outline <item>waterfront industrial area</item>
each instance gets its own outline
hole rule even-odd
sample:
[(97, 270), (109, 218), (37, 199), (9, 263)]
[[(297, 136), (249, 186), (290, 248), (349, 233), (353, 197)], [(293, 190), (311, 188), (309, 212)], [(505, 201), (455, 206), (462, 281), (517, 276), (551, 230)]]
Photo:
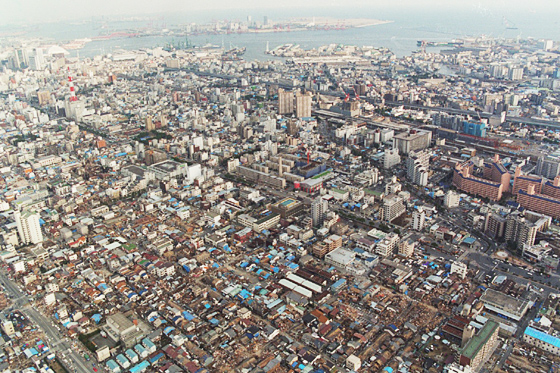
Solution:
[[(92, 58), (72, 57), (62, 45), (45, 45), (39, 40), (12, 38), (0, 40), (0, 372), (9, 372), (369, 372), (556, 372), (560, 362), (560, 147), (560, 43), (551, 40), (467, 37), (443, 43), (419, 40), (416, 53), (399, 58), (387, 48), (336, 44), (309, 49), (291, 43), (267, 49), (272, 61), (247, 61), (239, 49), (178, 47), (115, 51)], [(297, 22), (322, 24), (320, 19)]]

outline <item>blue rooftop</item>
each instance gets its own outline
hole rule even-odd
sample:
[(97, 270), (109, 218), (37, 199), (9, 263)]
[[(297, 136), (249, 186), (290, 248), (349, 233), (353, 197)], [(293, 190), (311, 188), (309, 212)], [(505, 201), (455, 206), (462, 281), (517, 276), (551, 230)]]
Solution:
[(527, 327), (524, 333), (525, 334), (536, 339), (540, 340), (544, 342), (552, 345), (557, 348), (560, 348), (560, 339), (530, 327)]

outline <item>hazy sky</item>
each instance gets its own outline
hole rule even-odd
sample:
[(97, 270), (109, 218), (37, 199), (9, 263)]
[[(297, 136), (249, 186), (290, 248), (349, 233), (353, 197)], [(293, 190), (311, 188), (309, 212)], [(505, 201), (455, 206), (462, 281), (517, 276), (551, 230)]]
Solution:
[[(560, 18), (560, 2), (556, 0), (488, 0), (484, 1), (470, 0), (354, 0), (350, 1), (336, 0), (283, 0), (279, 1), (267, 0), (210, 0), (204, 1), (194, 0), (41, 0), (0, 0), (0, 22), (4, 24), (15, 23), (28, 23), (47, 22), (73, 19), (77, 20), (94, 16), (133, 15), (147, 15), (151, 14), (200, 12), (204, 10), (253, 9), (257, 12), (269, 9), (273, 18), (273, 9), (282, 9), (283, 13), (293, 10), (294, 17), (302, 6), (307, 9), (316, 8), (323, 10), (342, 8), (346, 10), (354, 8), (366, 8), (377, 9), (381, 11), (407, 9), (414, 7), (420, 7), (424, 9), (438, 9), (459, 10), (465, 7), (469, 9), (479, 7), (481, 12), (488, 11), (527, 11), (529, 15), (538, 11), (557, 12)], [(360, 15), (358, 10), (356, 16)]]

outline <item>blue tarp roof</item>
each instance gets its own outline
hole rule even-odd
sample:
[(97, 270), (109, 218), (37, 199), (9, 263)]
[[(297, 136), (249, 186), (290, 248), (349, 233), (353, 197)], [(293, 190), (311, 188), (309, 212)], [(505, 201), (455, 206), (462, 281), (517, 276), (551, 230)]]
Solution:
[(191, 321), (194, 319), (194, 316), (187, 311), (183, 311), (182, 314), (182, 315), (186, 320)]

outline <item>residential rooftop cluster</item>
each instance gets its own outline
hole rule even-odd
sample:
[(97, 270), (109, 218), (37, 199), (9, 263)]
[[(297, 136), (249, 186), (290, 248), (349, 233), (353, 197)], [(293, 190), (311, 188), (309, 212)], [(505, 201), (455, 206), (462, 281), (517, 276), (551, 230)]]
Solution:
[[(61, 46), (8, 45), (0, 53), (0, 279), (1, 371), (19, 371), (192, 372), (417, 372), (540, 371), (553, 369), (560, 360), (559, 325), (560, 188), (558, 99), (560, 87), (558, 44), (550, 41), (481, 39), (465, 41), (435, 54), (423, 50), (402, 59), (383, 49), (330, 45), (299, 59), (246, 62), (216, 48), (146, 49), (82, 59), (69, 57)], [(318, 58), (321, 53), (354, 58)]]

